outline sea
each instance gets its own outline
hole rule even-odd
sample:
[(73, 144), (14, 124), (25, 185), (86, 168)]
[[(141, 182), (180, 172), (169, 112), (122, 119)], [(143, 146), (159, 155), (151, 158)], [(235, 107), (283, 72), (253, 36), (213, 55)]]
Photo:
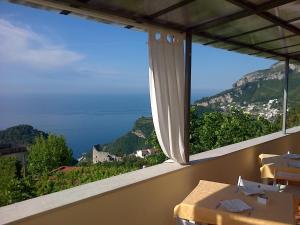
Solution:
[[(91, 150), (93, 145), (109, 143), (128, 132), (132, 128), (135, 121), (142, 116), (151, 116), (150, 101), (149, 93), (127, 94), (121, 94), (24, 94), (20, 95), (16, 94), (4, 95), (0, 95), (0, 130), (13, 126), (21, 124), (26, 124), (31, 125), (35, 128), (46, 132), (65, 136), (68, 146), (72, 149), (74, 158), (79, 158), (83, 153)], [(198, 91), (192, 95), (192, 102), (202, 97), (211, 95), (213, 91)]]

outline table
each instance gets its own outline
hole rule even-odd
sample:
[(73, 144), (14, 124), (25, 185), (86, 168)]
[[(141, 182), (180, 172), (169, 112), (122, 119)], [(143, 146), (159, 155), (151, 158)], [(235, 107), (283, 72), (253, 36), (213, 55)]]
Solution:
[(261, 178), (267, 178), (274, 179), (276, 176), (276, 179), (283, 179), (293, 181), (300, 181), (300, 168), (290, 166), (288, 162), (299, 162), (299, 160), (295, 160), (289, 159), (284, 155), (264, 154), (260, 154), (259, 157), (261, 161), (261, 165), (260, 170), (261, 174)]
[[(247, 196), (237, 191), (237, 187), (232, 185), (208, 181), (200, 180), (199, 184), (196, 187), (183, 201), (174, 208), (174, 214), (176, 218), (178, 217), (182, 219), (204, 223), (222, 225), (264, 225), (268, 224), (277, 225), (282, 225), (295, 224), (294, 214), (293, 195), (288, 193), (270, 192), (266, 193), (269, 198), (269, 201), (267, 205), (259, 204), (254, 196), (253, 197)], [(228, 212), (221, 208), (217, 208), (218, 203), (222, 200), (236, 199), (237, 198), (242, 200), (255, 209), (249, 215), (247, 212), (239, 213), (234, 213)]]

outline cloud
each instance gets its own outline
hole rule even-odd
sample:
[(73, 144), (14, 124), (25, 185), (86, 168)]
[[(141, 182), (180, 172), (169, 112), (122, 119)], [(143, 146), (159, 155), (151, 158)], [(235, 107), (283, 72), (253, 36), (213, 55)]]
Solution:
[(84, 56), (76, 52), (67, 49), (63, 46), (54, 43), (48, 38), (31, 30), (29, 26), (20, 26), (12, 24), (10, 21), (4, 19), (0, 19), (0, 63), (16, 65), (21, 66), (31, 67), (33, 69), (54, 69), (63, 67), (82, 60)]

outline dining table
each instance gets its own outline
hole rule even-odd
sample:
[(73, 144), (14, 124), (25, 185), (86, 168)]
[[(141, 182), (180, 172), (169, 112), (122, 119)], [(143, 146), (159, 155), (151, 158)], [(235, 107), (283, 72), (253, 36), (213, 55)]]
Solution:
[[(270, 192), (265, 193), (268, 199), (266, 204), (259, 203), (256, 196), (248, 196), (243, 193), (234, 185), (216, 182), (212, 181), (200, 180), (198, 184), (194, 189), (182, 202), (175, 206), (174, 211), (174, 216), (179, 224), (189, 224), (189, 221), (194, 221), (198, 224), (232, 225), (264, 225), (268, 224), (277, 225), (290, 225), (295, 224), (295, 210), (293, 202), (293, 195), (288, 193)], [(226, 208), (220, 207), (220, 202), (227, 200), (231, 200), (233, 199), (237, 199), (242, 201), (252, 208), (250, 210), (243, 212), (232, 212), (227, 210)]]

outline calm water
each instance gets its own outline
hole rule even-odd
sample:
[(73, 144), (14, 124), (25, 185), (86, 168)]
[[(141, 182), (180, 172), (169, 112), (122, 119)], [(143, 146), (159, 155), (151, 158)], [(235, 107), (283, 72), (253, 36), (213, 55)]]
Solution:
[[(142, 116), (151, 116), (149, 95), (145, 94), (123, 95), (125, 94), (115, 95), (55, 95), (33, 95), (11, 96), (0, 96), (0, 129), (4, 129), (19, 124), (29, 124), (38, 129), (48, 132), (64, 135), (68, 144), (72, 149), (75, 157), (79, 157), (81, 153), (91, 149), (92, 145), (100, 143), (108, 143), (129, 131), (132, 127), (136, 119)], [(196, 100), (204, 95), (200, 93), (192, 96), (192, 100)]]

